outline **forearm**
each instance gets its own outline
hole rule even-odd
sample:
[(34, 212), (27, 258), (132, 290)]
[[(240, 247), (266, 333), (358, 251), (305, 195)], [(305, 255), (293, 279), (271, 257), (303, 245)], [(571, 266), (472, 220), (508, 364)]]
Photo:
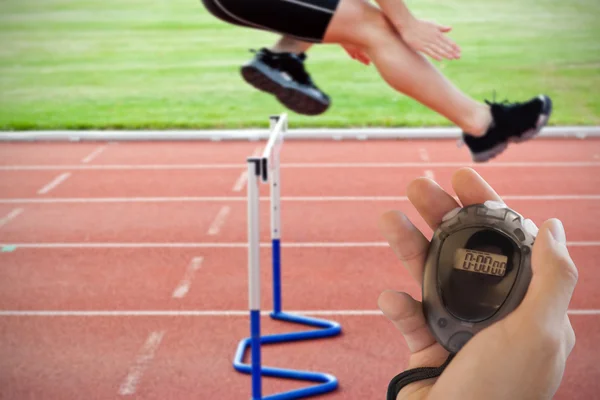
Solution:
[(395, 27), (400, 33), (403, 28), (407, 26), (410, 21), (415, 19), (403, 0), (375, 0), (387, 18)]

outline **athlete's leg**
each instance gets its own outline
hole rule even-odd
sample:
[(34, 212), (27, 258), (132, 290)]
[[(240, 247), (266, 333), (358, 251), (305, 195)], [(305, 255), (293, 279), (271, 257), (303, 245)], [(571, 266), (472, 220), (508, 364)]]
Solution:
[(552, 104), (549, 97), (540, 95), (526, 102), (509, 104), (483, 103), (476, 101), (461, 91), (440, 73), (425, 57), (411, 49), (402, 39), (380, 10), (364, 0), (341, 0), (324, 35), (323, 41), (331, 43), (348, 43), (362, 48), (369, 56), (384, 80), (392, 87), (416, 100), (449, 119), (463, 130), (463, 139), (470, 149), (473, 160), (481, 162), (489, 160), (499, 154), (507, 147), (509, 142), (519, 142), (527, 140), (536, 135), (547, 122), (550, 116)]
[(422, 55), (414, 51), (404, 42), (379, 9), (364, 0), (341, 0), (324, 37), (324, 42), (339, 43), (345, 42), (362, 47), (369, 56), (384, 80), (395, 89), (409, 96), (444, 116), (465, 131), (478, 136), (484, 134), (491, 121), (490, 108), (486, 105), (476, 101), (462, 92), (447, 79)]
[(307, 52), (315, 43), (306, 42), (295, 39), (288, 36), (283, 36), (269, 49), (272, 51), (278, 53), (288, 53), (301, 54)]

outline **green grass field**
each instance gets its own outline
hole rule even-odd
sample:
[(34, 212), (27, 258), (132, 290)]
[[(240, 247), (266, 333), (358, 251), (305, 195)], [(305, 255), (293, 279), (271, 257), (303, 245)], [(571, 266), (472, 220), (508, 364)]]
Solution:
[[(244, 83), (239, 74), (239, 66), (252, 55), (247, 50), (271, 44), (276, 35), (229, 26), (215, 19), (205, 11), (198, 0), (3, 0), (0, 4), (0, 129), (117, 128), (204, 128), (265, 126), (268, 115), (285, 111), (272, 97), (255, 91)], [(408, 3), (418, 16), (454, 26), (452, 37), (463, 47), (463, 60), (441, 64), (444, 73), (466, 92), (480, 100), (491, 99), (495, 90), (497, 100), (523, 100), (543, 91), (553, 97), (556, 109), (550, 124), (600, 124), (600, 114), (600, 2), (596, 0), (502, 0), (412, 0)], [(396, 126), (449, 125), (444, 119), (408, 98), (393, 91), (384, 84), (373, 67), (366, 67), (352, 60), (338, 46), (316, 46), (310, 52), (308, 66), (313, 78), (333, 98), (333, 107), (320, 117), (302, 117), (291, 113), (291, 126)]]

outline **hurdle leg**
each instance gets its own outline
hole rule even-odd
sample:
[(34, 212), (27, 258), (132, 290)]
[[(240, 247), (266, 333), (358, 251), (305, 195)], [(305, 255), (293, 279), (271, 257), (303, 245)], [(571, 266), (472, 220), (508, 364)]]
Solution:
[[(281, 236), (280, 199), (280, 182), (279, 159), (279, 153), (275, 151), (273, 159), (270, 165), (269, 177), (270, 189), (270, 206), (272, 250), (273, 298), (273, 313), (278, 314), (282, 312), (281, 282), (281, 245), (280, 240)], [(272, 116), (270, 119), (271, 130), (274, 129), (279, 120), (280, 116)], [(282, 131), (287, 132), (287, 120)]]
[(260, 304), (260, 211), (259, 184), (256, 172), (260, 159), (248, 159), (248, 171), (247, 193), (248, 199), (248, 250), (249, 298), (250, 320), (251, 350), (252, 360), (251, 372), (252, 376), (252, 400), (260, 400), (262, 396), (261, 355)]

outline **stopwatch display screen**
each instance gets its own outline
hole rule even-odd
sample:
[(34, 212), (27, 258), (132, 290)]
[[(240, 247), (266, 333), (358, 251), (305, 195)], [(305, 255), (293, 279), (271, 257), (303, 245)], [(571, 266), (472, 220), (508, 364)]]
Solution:
[(471, 249), (459, 248), (456, 252), (454, 267), (456, 269), (464, 271), (470, 271), (476, 273), (486, 274), (494, 276), (504, 276), (506, 272), (506, 268), (508, 257), (503, 255), (492, 253), (473, 250)]
[(441, 298), (448, 311), (457, 318), (469, 322), (479, 322), (490, 318), (502, 305), (509, 294), (515, 282), (520, 262), (520, 252), (514, 241), (501, 232), (493, 229), (481, 228), (466, 228), (454, 232), (445, 239), (441, 247), (439, 255), (438, 282)]

